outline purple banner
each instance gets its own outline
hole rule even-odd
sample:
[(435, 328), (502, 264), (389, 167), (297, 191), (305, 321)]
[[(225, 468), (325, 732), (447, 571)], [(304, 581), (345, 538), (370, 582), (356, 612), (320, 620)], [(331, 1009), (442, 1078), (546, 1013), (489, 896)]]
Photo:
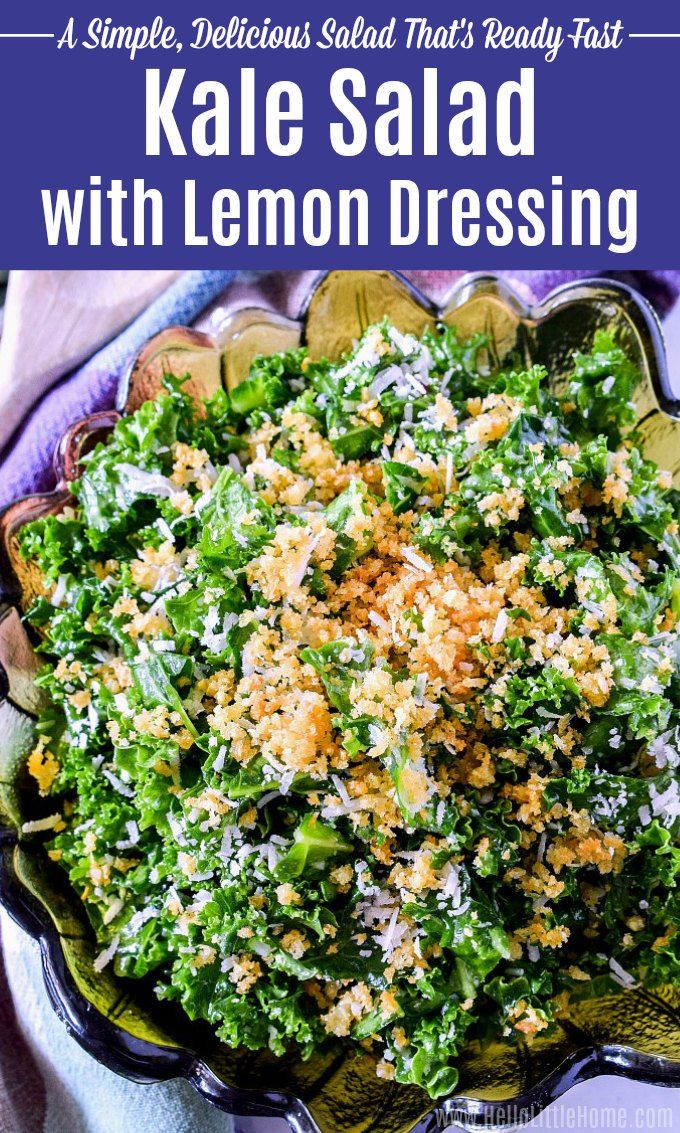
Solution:
[(105, 7), (40, 1), (27, 8), (7, 4), (0, 15), (0, 57), (5, 95), (2, 123), (3, 175), (0, 184), (0, 247), (6, 267), (377, 267), (553, 267), (597, 270), (671, 266), (680, 262), (676, 128), (680, 66), (680, 13), (666, 2), (570, 3), (495, 5), (478, 0), (456, 7), (426, 2), (398, 14), (387, 5), (370, 5), (370, 16), (351, 3), (223, 6), (210, 1), (199, 10), (178, 4), (118, 3), (113, 17)]

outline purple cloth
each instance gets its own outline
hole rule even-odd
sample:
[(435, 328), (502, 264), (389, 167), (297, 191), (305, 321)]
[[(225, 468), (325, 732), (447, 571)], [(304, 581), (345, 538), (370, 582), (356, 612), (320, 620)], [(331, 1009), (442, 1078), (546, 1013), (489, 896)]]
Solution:
[(162, 294), (118, 336), (73, 373), (56, 384), (30, 412), (0, 457), (0, 508), (31, 492), (48, 490), (54, 486), (53, 457), (60, 438), (71, 424), (90, 414), (114, 406), (118, 381), (148, 339), (168, 326), (191, 324), (206, 307), (239, 274), (234, 270), (203, 272), (186, 272)]

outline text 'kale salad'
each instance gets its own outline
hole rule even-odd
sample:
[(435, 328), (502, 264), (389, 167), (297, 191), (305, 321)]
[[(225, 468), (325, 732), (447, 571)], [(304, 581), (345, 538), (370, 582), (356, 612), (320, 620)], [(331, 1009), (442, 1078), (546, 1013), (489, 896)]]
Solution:
[(600, 335), (559, 397), (548, 390), (545, 370), (489, 372), (483, 335), (461, 343), (450, 328), (407, 336), (386, 323), (371, 328), (341, 364), (313, 363), (302, 350), (257, 360), (244, 383), (196, 408), (178, 381), (115, 428), (87, 459), (70, 508), (24, 528), (22, 552), (41, 566), (46, 588), (29, 613), (51, 663), (39, 680), (50, 696), (28, 768), (55, 808), (25, 831), (50, 830), (49, 850), (85, 903), (102, 949), (95, 964), (134, 978), (154, 972), (159, 996), (179, 1001), (189, 1017), (209, 1020), (224, 1043), (283, 1052), (297, 1045), (303, 1058), (338, 1039), (375, 1056), (379, 1076), (421, 1086), (435, 1098), (455, 1089), (457, 1055), (470, 1037), (541, 1033), (584, 991), (678, 980), (678, 781), (680, 558), (678, 494), (630, 437), (636, 371), (615, 344)]

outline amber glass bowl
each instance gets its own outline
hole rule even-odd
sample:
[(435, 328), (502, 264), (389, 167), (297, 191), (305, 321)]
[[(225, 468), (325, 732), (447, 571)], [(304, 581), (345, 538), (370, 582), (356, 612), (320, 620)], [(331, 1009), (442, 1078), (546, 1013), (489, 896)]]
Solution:
[(680, 1085), (680, 988), (629, 991), (576, 1002), (557, 1028), (529, 1043), (521, 1039), (466, 1047), (461, 1060), (459, 1093), (435, 1108), (422, 1091), (377, 1080), (371, 1060), (337, 1050), (306, 1062), (226, 1049), (206, 1027), (191, 1024), (180, 1012), (156, 1001), (150, 985), (94, 971), (95, 944), (82, 907), (59, 868), (48, 860), (39, 837), (22, 836), (21, 824), (46, 812), (24, 769), (41, 695), (34, 682), (37, 663), (20, 615), (39, 583), (35, 569), (17, 558), (17, 531), (28, 520), (63, 507), (81, 455), (124, 414), (157, 393), (163, 372), (190, 373), (196, 396), (240, 381), (254, 356), (306, 342), (313, 356), (338, 357), (368, 324), (387, 315), (400, 330), (419, 332), (437, 320), (455, 325), (463, 336), (480, 329), (489, 334), (492, 363), (544, 363), (556, 385), (568, 374), (573, 351), (590, 345), (596, 328), (610, 328), (643, 372), (636, 405), (646, 453), (680, 480), (680, 404), (672, 398), (661, 331), (652, 309), (629, 288), (600, 279), (571, 285), (554, 292), (539, 306), (530, 308), (503, 282), (491, 276), (465, 276), (438, 310), (393, 272), (331, 272), (316, 281), (298, 321), (260, 308), (223, 309), (212, 322), (220, 327), (214, 338), (183, 328), (171, 328), (149, 341), (121, 384), (117, 411), (96, 414), (73, 425), (59, 447), (57, 490), (17, 501), (0, 517), (0, 571), (5, 601), (0, 622), (0, 899), (14, 919), (40, 943), (47, 990), (57, 1013), (80, 1044), (107, 1067), (143, 1083), (184, 1076), (212, 1103), (232, 1114), (284, 1117), (292, 1130), (319, 1133), (425, 1133), (456, 1120), (486, 1127), (521, 1124), (578, 1081), (603, 1073), (620, 1074), (650, 1083)]

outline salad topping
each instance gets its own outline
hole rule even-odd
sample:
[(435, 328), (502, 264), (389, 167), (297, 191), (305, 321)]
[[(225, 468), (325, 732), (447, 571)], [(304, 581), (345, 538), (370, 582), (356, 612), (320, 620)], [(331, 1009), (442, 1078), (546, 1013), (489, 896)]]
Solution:
[(296, 1043), (304, 1057), (336, 1038), (373, 1053), (380, 1076), (419, 1084), (435, 1097), (455, 1089), (457, 1055), (470, 1036), (535, 1035), (552, 1025), (575, 995), (676, 979), (680, 809), (678, 727), (679, 507), (669, 476), (643, 458), (631, 433), (636, 369), (605, 335), (577, 358), (565, 393), (550, 392), (544, 369), (490, 371), (483, 334), (461, 343), (449, 327), (413, 337), (385, 323), (368, 329), (352, 353), (338, 364), (311, 362), (303, 350), (256, 360), (244, 383), (197, 408), (174, 379), (88, 456), (70, 508), (24, 527), (21, 550), (40, 564), (46, 588), (29, 613), (52, 662), (39, 679), (51, 695), (28, 766), (42, 794), (53, 796), (52, 813), (25, 826), (26, 833), (50, 832), (49, 855), (67, 870), (102, 944), (96, 964), (135, 978), (154, 971), (159, 994), (212, 1023), (225, 1043), (283, 1052)]

